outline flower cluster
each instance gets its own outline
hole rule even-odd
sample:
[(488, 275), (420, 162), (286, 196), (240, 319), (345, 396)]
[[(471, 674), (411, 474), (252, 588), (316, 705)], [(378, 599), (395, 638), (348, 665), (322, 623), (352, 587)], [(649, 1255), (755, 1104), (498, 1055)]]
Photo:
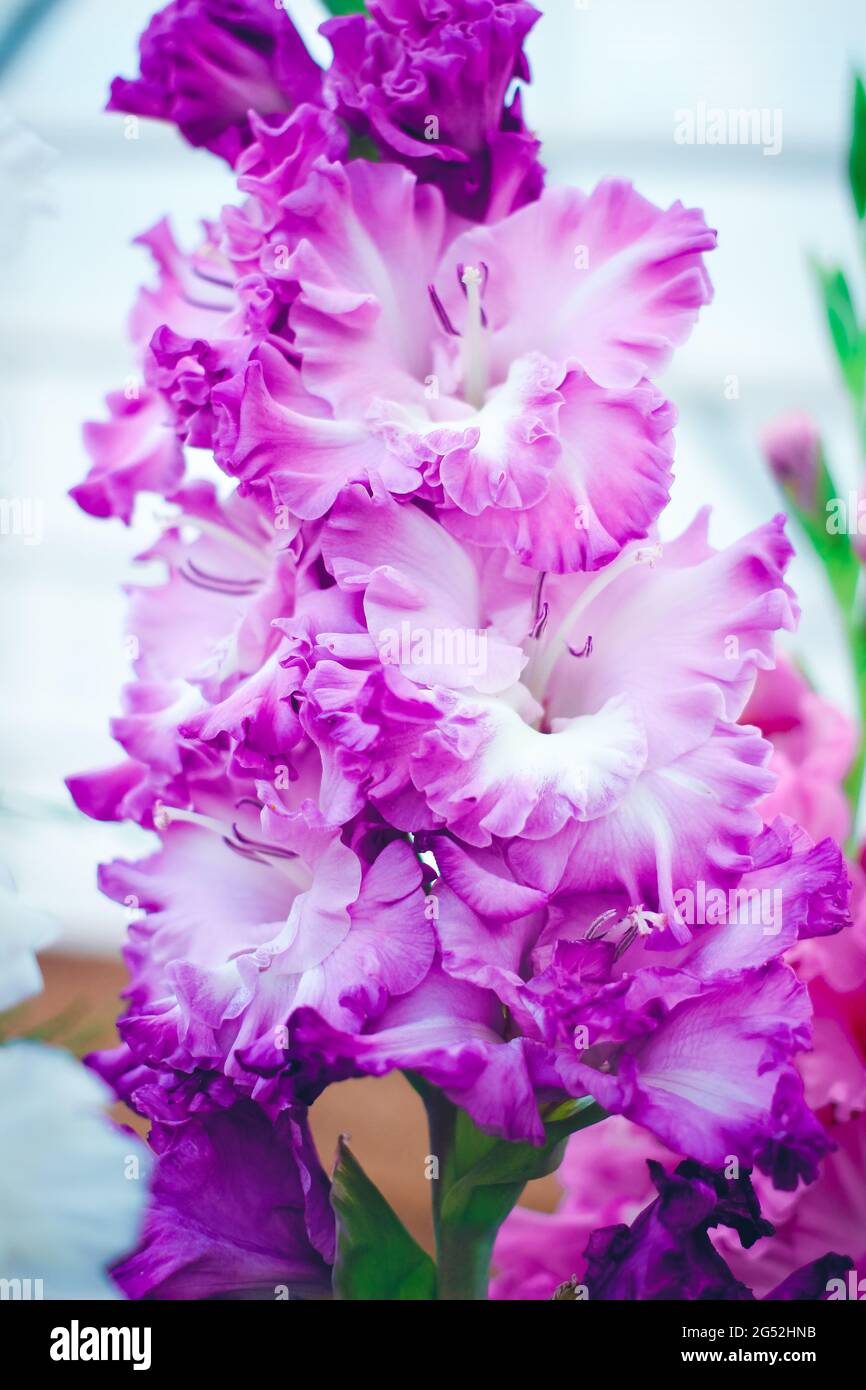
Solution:
[[(840, 938), (797, 940), (785, 957), (808, 989), (813, 1012), (812, 1049), (796, 1058), (808, 1102), (823, 1124), (831, 1147), (815, 1183), (792, 1191), (781, 1190), (758, 1174), (755, 1183), (763, 1209), (773, 1222), (774, 1239), (744, 1243), (722, 1228), (716, 1241), (736, 1279), (762, 1297), (777, 1297), (773, 1290), (801, 1265), (822, 1259), (828, 1245), (853, 1260), (858, 1281), (866, 1276), (866, 1116), (866, 904), (862, 863), (849, 861), (848, 872), (853, 881), (853, 927)], [(554, 1215), (518, 1210), (509, 1217), (497, 1241), (491, 1297), (506, 1299), (545, 1299), (565, 1279), (587, 1279), (588, 1244), (595, 1229), (629, 1222), (654, 1196), (654, 1182), (646, 1164), (672, 1164), (676, 1155), (643, 1130), (621, 1118), (574, 1135), (558, 1174), (564, 1195)], [(773, 746), (771, 765), (777, 785), (758, 807), (766, 820), (794, 816), (816, 840), (829, 835), (844, 844), (852, 829), (851, 811), (839, 785), (851, 764), (857, 734), (849, 718), (812, 690), (802, 673), (784, 659), (773, 670), (761, 672), (743, 718), (759, 727)], [(684, 1291), (660, 1296), (695, 1297)]]
[[(164, 566), (164, 581), (132, 589), (129, 613), (136, 674), (111, 729), (125, 756), (115, 768), (69, 779), (75, 802), (92, 817), (135, 820), (159, 842), (144, 861), (103, 866), (102, 889), (134, 910), (126, 956), (131, 978), (118, 1049), (93, 1060), (119, 1096), (152, 1121), (158, 1168), (143, 1246), (116, 1271), (131, 1296), (327, 1290), (334, 1237), (326, 1183), (308, 1133), (306, 1109), (331, 1081), (403, 1068), (439, 1089), (486, 1133), (540, 1145), (551, 1106), (586, 1094), (699, 1164), (756, 1166), (783, 1190), (813, 1179), (829, 1140), (807, 1106), (794, 1057), (811, 1043), (809, 994), (782, 956), (799, 940), (835, 933), (847, 922), (848, 882), (840, 850), (780, 815), (765, 825), (757, 805), (773, 788), (768, 741), (740, 720), (758, 673), (772, 667), (775, 632), (795, 626), (796, 606), (784, 575), (791, 551), (779, 516), (722, 552), (708, 544), (706, 515), (664, 546), (656, 529), (672, 480), (674, 409), (653, 382), (711, 297), (704, 259), (716, 239), (696, 209), (655, 207), (625, 182), (547, 189), (511, 83), (528, 75), (521, 46), (537, 14), (521, 0), (386, 0), (324, 26), (335, 56), (327, 74), (314, 67), (286, 15), (267, 0), (174, 0), (143, 35), (140, 79), (114, 82), (112, 108), (163, 117), (231, 162), (240, 194), (187, 253), (162, 222), (141, 239), (155, 261), (156, 285), (141, 291), (130, 322), (142, 386), (109, 399), (110, 421), (88, 427), (93, 469), (72, 494), (89, 513), (129, 520), (139, 492), (157, 492), (174, 510), (143, 560)], [(203, 483), (184, 471), (189, 450), (210, 451), (224, 477)]]

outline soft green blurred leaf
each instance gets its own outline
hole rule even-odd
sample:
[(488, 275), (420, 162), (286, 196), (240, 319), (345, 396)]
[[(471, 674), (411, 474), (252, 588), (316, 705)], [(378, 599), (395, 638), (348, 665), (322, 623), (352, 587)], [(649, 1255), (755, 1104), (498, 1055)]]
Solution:
[(855, 77), (852, 119), (852, 131), (849, 155), (849, 178), (858, 218), (862, 221), (866, 215), (866, 92), (862, 79), (859, 74)]
[(337, 1222), (337, 1249), (333, 1275), (334, 1297), (344, 1300), (436, 1300), (436, 1273), (434, 1263), (413, 1238), (341, 1139), (339, 1143), (337, 1164), (333, 1179), (331, 1199)]
[(849, 391), (857, 404), (862, 401), (866, 376), (866, 336), (861, 329), (853, 299), (846, 277), (840, 268), (825, 267), (815, 263), (815, 269), (833, 342)]
[(804, 530), (824, 568), (843, 616), (846, 620), (853, 609), (861, 568), (859, 559), (846, 530), (837, 528), (834, 523), (839, 501), (847, 505), (847, 498), (841, 498), (836, 484), (823, 456), (818, 471), (813, 505), (810, 510), (803, 507), (797, 494), (796, 484), (784, 488), (788, 508)]

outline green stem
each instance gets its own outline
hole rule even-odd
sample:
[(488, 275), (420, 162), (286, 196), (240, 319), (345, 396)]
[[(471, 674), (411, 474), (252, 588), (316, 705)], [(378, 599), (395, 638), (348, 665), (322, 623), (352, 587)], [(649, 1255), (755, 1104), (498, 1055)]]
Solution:
[(499, 1139), (479, 1129), (466, 1112), (453, 1105), (440, 1091), (410, 1072), (407, 1076), (427, 1108), (431, 1152), (438, 1160), (438, 1176), (433, 1185), (433, 1213), (437, 1252), (438, 1297), (442, 1300), (478, 1301), (487, 1299), (490, 1263), (496, 1235), (528, 1182), (547, 1175), (559, 1167), (569, 1135), (607, 1117), (590, 1095), (543, 1107), (544, 1134), (540, 1144)]
[(433, 1184), (432, 1199), (434, 1231), (436, 1243), (439, 1300), (477, 1301), (486, 1299), (491, 1255), (496, 1231), (479, 1231), (463, 1225), (455, 1226), (443, 1219), (443, 1203), (448, 1193), (458, 1180), (457, 1163), (457, 1132), (458, 1110), (440, 1091), (431, 1087), (424, 1090), (423, 1097), (427, 1111), (431, 1153), (439, 1160), (439, 1177)]

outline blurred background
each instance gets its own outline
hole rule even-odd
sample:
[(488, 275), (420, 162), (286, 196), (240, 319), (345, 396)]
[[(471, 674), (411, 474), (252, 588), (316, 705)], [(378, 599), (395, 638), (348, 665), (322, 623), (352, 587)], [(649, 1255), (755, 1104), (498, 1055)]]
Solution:
[[(82, 419), (101, 416), (103, 394), (122, 385), (131, 369), (124, 324), (136, 285), (151, 272), (133, 237), (169, 211), (181, 240), (234, 195), (231, 178), (221, 161), (186, 146), (173, 130), (144, 122), (131, 140), (121, 117), (100, 114), (112, 75), (136, 72), (136, 38), (158, 4), (142, 0), (0, 0), (0, 283), (3, 311), (0, 423), (0, 498), (32, 500), (42, 521), (37, 535), (0, 535), (0, 854), (28, 902), (53, 914), (60, 926), (59, 948), (46, 964), (48, 993), (38, 1007), (44, 1015), (73, 1000), (107, 1030), (122, 974), (118, 953), (126, 923), (122, 909), (97, 895), (97, 861), (147, 852), (149, 837), (133, 828), (88, 822), (74, 810), (61, 780), (66, 773), (115, 759), (106, 726), (127, 673), (121, 586), (133, 577), (132, 560), (156, 531), (152, 513), (141, 507), (131, 530), (85, 517), (65, 495), (88, 467), (79, 436)], [(866, 25), (860, 0), (539, 0), (544, 14), (528, 44), (535, 83), (524, 96), (528, 122), (541, 134), (550, 180), (591, 186), (601, 175), (629, 176), (651, 200), (701, 206), (721, 238), (711, 266), (717, 297), (662, 384), (679, 407), (677, 481), (663, 530), (673, 534), (706, 502), (713, 503), (715, 543), (728, 542), (780, 508), (756, 444), (759, 429), (780, 411), (802, 407), (817, 417), (842, 490), (858, 485), (861, 468), (808, 257), (855, 266), (855, 225), (844, 175), (853, 70), (866, 68)], [(853, 708), (844, 656), (820, 573), (804, 555), (793, 569), (805, 616), (795, 644), (822, 692)], [(677, 114), (701, 106), (773, 112), (782, 148), (677, 143)], [(328, 46), (314, 33), (325, 12), (314, 0), (285, 0), (315, 55), (327, 62)], [(379, 1132), (401, 1079), (378, 1084), (358, 1123)]]

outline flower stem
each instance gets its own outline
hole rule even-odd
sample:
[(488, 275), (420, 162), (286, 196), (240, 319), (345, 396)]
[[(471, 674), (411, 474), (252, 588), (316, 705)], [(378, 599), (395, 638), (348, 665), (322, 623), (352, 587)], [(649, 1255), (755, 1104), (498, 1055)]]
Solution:
[(443, 1203), (449, 1191), (459, 1179), (456, 1169), (458, 1109), (439, 1091), (429, 1087), (424, 1093), (430, 1137), (430, 1153), (439, 1160), (439, 1178), (433, 1183), (432, 1200), (434, 1230), (436, 1243), (439, 1299), (447, 1301), (477, 1301), (486, 1299), (491, 1255), (497, 1228), (481, 1231), (462, 1225), (454, 1226), (443, 1217)]
[(452, 1104), (443, 1093), (413, 1073), (406, 1075), (424, 1102), (428, 1117), (431, 1155), (438, 1160), (438, 1174), (433, 1185), (433, 1214), (437, 1253), (438, 1299), (475, 1301), (487, 1299), (491, 1258), (497, 1233), (528, 1182), (547, 1175), (559, 1167), (569, 1135), (605, 1118), (605, 1113), (589, 1095), (542, 1106), (544, 1132), (539, 1142), (509, 1141), (482, 1131), (465, 1111)]

